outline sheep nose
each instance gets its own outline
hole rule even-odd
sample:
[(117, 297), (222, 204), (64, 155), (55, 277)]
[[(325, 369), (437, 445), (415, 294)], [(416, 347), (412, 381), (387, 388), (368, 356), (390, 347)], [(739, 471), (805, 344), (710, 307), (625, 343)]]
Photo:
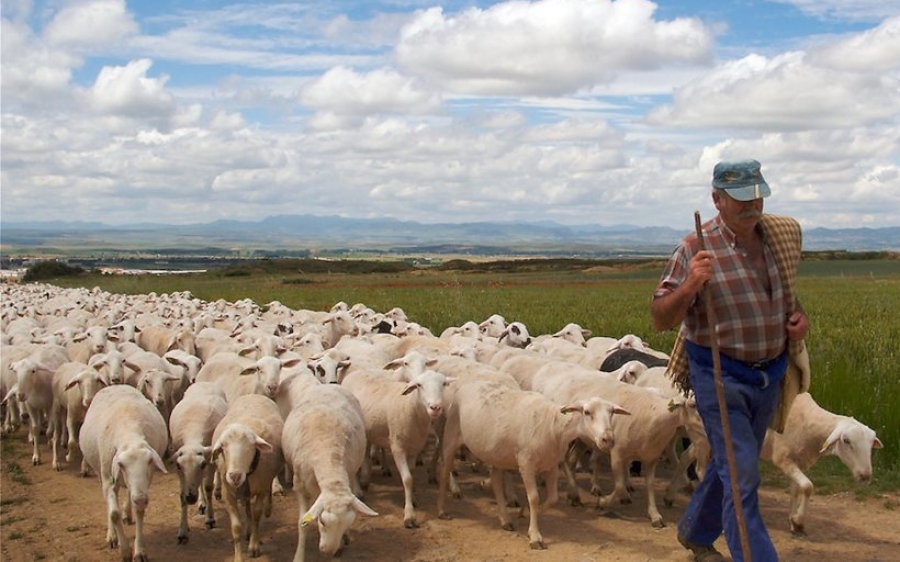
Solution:
[(229, 471), (227, 476), (228, 481), (235, 487), (239, 487), (243, 482), (244, 476), (242, 472), (238, 471)]
[(184, 499), (185, 503), (189, 505), (193, 505), (197, 502), (198, 498), (198, 494), (191, 492), (188, 493), (184, 495)]
[(861, 483), (867, 483), (870, 481), (871, 477), (871, 473), (869, 472), (864, 472), (866, 473), (861, 473), (857, 475), (857, 481)]
[(598, 448), (602, 450), (611, 449), (614, 445), (614, 437), (611, 435), (604, 435), (599, 438), (597, 444)]
[(440, 416), (442, 412), (442, 407), (439, 405), (431, 405), (430, 407), (429, 405), (428, 413), (430, 417), (435, 418)]

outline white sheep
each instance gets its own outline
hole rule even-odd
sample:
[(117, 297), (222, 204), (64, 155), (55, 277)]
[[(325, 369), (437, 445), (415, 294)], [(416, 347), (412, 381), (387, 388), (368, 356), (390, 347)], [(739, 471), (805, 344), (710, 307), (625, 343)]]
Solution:
[(354, 494), (358, 490), (357, 475), (366, 454), (365, 423), (360, 403), (348, 389), (334, 385), (314, 385), (309, 387), (303, 399), (294, 406), (285, 420), (282, 437), (282, 445), (286, 461), (292, 468), (294, 490), (297, 494), (299, 511), (298, 540), (293, 562), (303, 562), (306, 533), (309, 523), (315, 521), (319, 528), (319, 551), (328, 556), (336, 556), (343, 545), (346, 533), (358, 514), (369, 516), (379, 515)]
[(492, 314), (478, 325), (481, 335), (495, 338), (499, 338), (507, 326), (505, 318), (499, 314)]
[(823, 455), (836, 455), (850, 470), (857, 482), (869, 482), (872, 475), (871, 450), (884, 447), (873, 430), (852, 417), (835, 414), (819, 406), (809, 393), (801, 393), (795, 398), (786, 421), (784, 432), (780, 434), (770, 429), (767, 433), (761, 457), (770, 461), (791, 480), (790, 491), (791, 496), (789, 516), (791, 532), (798, 535), (805, 535), (805, 523), (809, 500), (814, 490), (813, 484), (805, 474)]
[(260, 553), (259, 525), (263, 515), (271, 515), (272, 484), (275, 477), (282, 470), (284, 463), (281, 445), (283, 422), (277, 406), (273, 400), (258, 394), (249, 394), (238, 397), (230, 403), (226, 414), (216, 427), (213, 436), (212, 457), (217, 465), (217, 470), (222, 487), (222, 497), (230, 518), (235, 562), (243, 562), (242, 541), (244, 534), (243, 522), (238, 504), (239, 497), (246, 497), (249, 529), (248, 553), (250, 557), (257, 557)]
[[(671, 398), (656, 390), (627, 384), (588, 368), (579, 367), (569, 371), (566, 377), (557, 377), (552, 384), (541, 386), (542, 393), (559, 404), (566, 404), (576, 397), (594, 396), (603, 398), (617, 404), (631, 412), (631, 416), (617, 419), (613, 427), (615, 446), (609, 450), (611, 470), (615, 481), (615, 488), (611, 493), (601, 497), (599, 503), (601, 507), (606, 507), (621, 499), (627, 501), (631, 498), (628, 489), (628, 468), (630, 461), (639, 460), (645, 465), (645, 483), (648, 499), (648, 515), (654, 528), (665, 525), (656, 503), (655, 490), (655, 469), (660, 458), (668, 449), (678, 430), (688, 423), (688, 409), (694, 404), (681, 396)], [(573, 478), (568, 473), (570, 501), (576, 502)], [(597, 473), (595, 468), (595, 478), (592, 491), (600, 492), (596, 482)]]
[(498, 342), (502, 343), (511, 347), (520, 348), (526, 348), (532, 341), (526, 326), (520, 322), (512, 322), (505, 328), (498, 338)]
[[(444, 507), (446, 492), (455, 451), (464, 444), (473, 455), (493, 467), (492, 482), (502, 527), (507, 530), (514, 530), (506, 509), (502, 471), (518, 469), (525, 485), (530, 514), (528, 534), (531, 549), (546, 549), (538, 525), (538, 511), (556, 503), (559, 464), (563, 459), (571, 441), (584, 438), (602, 449), (612, 446), (612, 417), (614, 413), (627, 414), (625, 410), (607, 401), (593, 398), (585, 401), (576, 401), (561, 407), (538, 393), (514, 389), (499, 383), (487, 381), (471, 381), (459, 385), (448, 411), (442, 446), (442, 462), (438, 501), (438, 513), (440, 518), (450, 518)], [(538, 474), (544, 474), (548, 493), (545, 503), (539, 506), (539, 495), (536, 478)]]
[[(72, 462), (77, 445), (78, 432), (94, 396), (109, 383), (100, 372), (98, 368), (76, 361), (70, 361), (59, 366), (53, 374), (52, 381), (53, 402), (50, 414), (48, 434), (52, 453), (52, 467), (59, 472), (62, 468), (58, 454), (60, 441), (65, 435), (67, 445), (66, 462)], [(86, 460), (82, 458), (81, 475), (88, 476), (88, 466)]]
[(308, 364), (310, 369), (317, 378), (324, 384), (339, 384), (346, 374), (351, 364), (350, 356), (342, 351), (334, 348), (331, 348), (321, 353), (310, 357)]
[[(438, 372), (427, 370), (406, 383), (393, 380), (390, 372), (380, 371), (355, 371), (348, 374), (341, 384), (353, 392), (360, 402), (364, 415), (367, 440), (369, 444), (390, 450), (404, 487), (404, 527), (415, 529), (418, 525), (415, 517), (413, 479), (410, 465), (425, 446), (431, 429), (431, 422), (442, 414), (445, 406), (444, 388), (454, 380)], [(367, 456), (361, 476), (361, 484), (366, 488), (369, 478), (369, 460)]]
[(67, 351), (71, 360), (87, 364), (91, 357), (97, 354), (104, 353), (114, 348), (119, 338), (115, 332), (110, 332), (106, 326), (95, 325), (87, 328), (73, 335), (71, 339), (66, 345)]
[[(133, 560), (147, 561), (147, 555), (143, 538), (144, 515), (149, 502), (149, 491), (154, 469), (167, 473), (161, 456), (165, 451), (168, 439), (165, 422), (156, 408), (136, 389), (127, 385), (113, 385), (100, 390), (92, 401), (79, 434), (79, 444), (86, 462), (99, 477), (106, 510), (108, 527), (106, 540), (111, 549), (118, 546), (122, 560), (132, 560), (132, 551), (125, 534), (123, 522), (128, 520), (133, 506), (135, 514), (135, 536), (133, 548)], [(118, 491), (122, 483), (128, 487), (128, 499), (126, 513), (122, 514), (119, 506)]]
[(205, 524), (208, 529), (215, 527), (215, 520), (212, 499), (214, 465), (211, 461), (212, 436), (217, 425), (226, 414), (228, 407), (224, 392), (217, 384), (210, 382), (197, 382), (188, 387), (182, 400), (173, 408), (169, 421), (170, 447), (173, 451), (170, 458), (176, 466), (180, 484), (180, 495), (181, 519), (178, 535), (178, 544), (188, 543), (187, 506), (199, 502), (198, 507), (199, 512), (206, 515)]
[(33, 444), (33, 454), (32, 459), (33, 465), (38, 465), (42, 461), (39, 446), (40, 436), (44, 422), (48, 420), (53, 401), (52, 380), (53, 374), (58, 367), (69, 360), (66, 349), (61, 346), (50, 344), (38, 345), (27, 357), (9, 364), (16, 377), (16, 397), (19, 404), (23, 406), (29, 417), (30, 428), (29, 436)]
[(11, 368), (11, 364), (30, 355), (37, 344), (26, 343), (17, 345), (3, 345), (0, 349), (0, 397), (5, 407), (3, 426), (3, 435), (14, 432), (19, 426), (21, 422), (24, 405), (20, 406), (13, 388), (17, 391), (17, 376), (15, 371)]
[(247, 394), (259, 394), (274, 400), (276, 396), (283, 369), (290, 368), (305, 362), (301, 357), (292, 357), (285, 359), (269, 356), (264, 356), (243, 368), (235, 379), (228, 386), (224, 388), (228, 402), (232, 402), (239, 396)]
[(190, 354), (196, 354), (196, 347), (195, 336), (192, 330), (185, 327), (177, 328), (173, 328), (163, 325), (150, 324), (143, 326), (137, 343), (144, 349), (155, 353), (159, 356), (163, 356), (166, 352), (175, 349), (180, 349)]

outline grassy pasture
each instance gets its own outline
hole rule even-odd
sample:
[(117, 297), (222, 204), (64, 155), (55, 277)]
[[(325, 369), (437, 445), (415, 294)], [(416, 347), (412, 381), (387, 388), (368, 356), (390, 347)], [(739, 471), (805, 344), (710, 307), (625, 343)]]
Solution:
[[(668, 350), (674, 340), (674, 332), (655, 333), (650, 322), (648, 308), (651, 293), (661, 272), (662, 263), (608, 266), (598, 262), (596, 267), (548, 270), (516, 269), (500, 272), (424, 269), (384, 273), (312, 273), (296, 270), (253, 272), (230, 275), (223, 271), (169, 276), (112, 276), (95, 274), (53, 281), (62, 286), (96, 287), (115, 293), (164, 293), (187, 290), (204, 301), (250, 299), (261, 305), (277, 300), (294, 309), (328, 310), (337, 301), (360, 302), (383, 312), (395, 306), (403, 308), (412, 319), (439, 334), (444, 328), (472, 320), (479, 321), (494, 313), (525, 323), (532, 335), (554, 332), (572, 321), (600, 335), (638, 334), (656, 349)], [(886, 448), (875, 453), (875, 485), (855, 488), (858, 494), (900, 489), (900, 338), (900, 260), (803, 261), (798, 292), (813, 325), (808, 338), (813, 374), (811, 391), (819, 403), (831, 411), (855, 417), (874, 429)], [(824, 459), (813, 469), (811, 477), (821, 492), (848, 486), (849, 474), (837, 459)]]

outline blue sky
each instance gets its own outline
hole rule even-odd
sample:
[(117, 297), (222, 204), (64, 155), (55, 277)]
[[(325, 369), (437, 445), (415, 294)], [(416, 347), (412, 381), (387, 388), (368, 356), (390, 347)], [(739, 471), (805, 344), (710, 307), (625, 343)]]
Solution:
[(78, 220), (122, 224), (147, 221), (180, 224), (222, 219), (255, 220), (282, 213), (394, 218), (423, 222), (554, 221), (566, 224), (630, 224), (692, 228), (693, 210), (712, 216), (709, 179), (718, 160), (757, 158), (774, 193), (766, 202), (767, 211), (796, 216), (806, 227), (900, 226), (900, 0), (840, 0), (720, 1), (576, 0), (428, 2), (424, 0), (277, 2), (69, 0), (11, 0), (2, 7), (2, 135), (0, 139), (0, 220)]

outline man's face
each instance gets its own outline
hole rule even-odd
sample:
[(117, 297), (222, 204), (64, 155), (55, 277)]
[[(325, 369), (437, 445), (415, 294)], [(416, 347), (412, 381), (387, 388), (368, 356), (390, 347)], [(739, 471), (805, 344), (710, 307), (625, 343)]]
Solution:
[(713, 191), (713, 201), (722, 218), (728, 227), (736, 233), (743, 233), (751, 231), (756, 226), (763, 212), (763, 199), (760, 198), (749, 201), (740, 201), (733, 198), (727, 194), (727, 190), (717, 189)]

